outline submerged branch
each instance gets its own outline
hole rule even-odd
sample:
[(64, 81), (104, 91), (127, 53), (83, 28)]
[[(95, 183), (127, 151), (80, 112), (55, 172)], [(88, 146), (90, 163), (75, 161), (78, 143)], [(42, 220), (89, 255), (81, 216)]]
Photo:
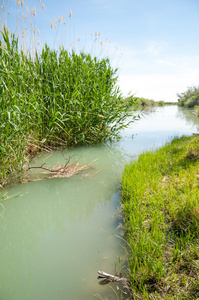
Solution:
[[(35, 175), (47, 174), (47, 176), (42, 178), (41, 177), (34, 179), (23, 179), (22, 182), (26, 182), (43, 180), (55, 178), (68, 178), (79, 173), (92, 167), (92, 164), (97, 160), (94, 160), (91, 162), (85, 165), (80, 165), (77, 160), (71, 163), (70, 164), (71, 157), (67, 158), (64, 157), (64, 158), (66, 162), (64, 165), (60, 165), (60, 163), (58, 163), (55, 167), (51, 168), (45, 167), (43, 166), (47, 164), (45, 163), (44, 163), (40, 166), (29, 166), (29, 164), (27, 170), (26, 168), (26, 172), (27, 172), (33, 169), (36, 169), (44, 171), (45, 172), (38, 173)], [(85, 175), (84, 173), (84, 177), (87, 177), (88, 175), (89, 174)], [(94, 175), (100, 171), (98, 171), (93, 174)]]

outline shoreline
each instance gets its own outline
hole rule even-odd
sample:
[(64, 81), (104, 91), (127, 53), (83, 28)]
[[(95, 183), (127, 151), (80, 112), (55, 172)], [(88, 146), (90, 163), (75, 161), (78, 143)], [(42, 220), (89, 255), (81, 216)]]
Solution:
[(199, 169), (199, 135), (192, 135), (194, 136), (176, 139), (158, 150), (140, 155), (137, 162), (132, 162), (125, 167), (122, 177), (122, 197), (121, 201), (124, 223), (124, 237), (130, 247), (127, 251), (128, 255), (127, 262), (129, 271), (128, 278), (135, 299), (198, 299), (199, 293), (199, 193), (198, 183), (199, 177), (198, 171)]

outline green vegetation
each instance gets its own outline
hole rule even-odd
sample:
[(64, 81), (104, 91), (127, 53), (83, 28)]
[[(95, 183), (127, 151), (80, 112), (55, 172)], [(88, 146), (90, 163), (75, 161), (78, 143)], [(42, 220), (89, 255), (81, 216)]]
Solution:
[(195, 113), (198, 117), (199, 115), (199, 105), (195, 105), (194, 108), (194, 115)]
[[(143, 98), (136, 97), (136, 106), (139, 108), (151, 107), (158, 106), (164, 106), (164, 101), (162, 101), (156, 102), (156, 101)], [(129, 101), (129, 99), (133, 99), (134, 97), (135, 96), (131, 96), (127, 97), (124, 101)]]
[[(151, 107), (158, 106), (158, 102), (156, 102), (156, 101), (143, 98), (138, 98), (137, 105), (140, 107), (145, 107), (149, 106)], [(163, 106), (162, 104), (161, 106)]]
[(154, 152), (150, 152), (140, 155), (137, 162), (132, 162), (125, 168), (122, 179), (122, 205), (124, 220), (125, 237), (128, 245), (127, 251), (128, 255), (129, 281), (135, 294), (135, 299), (199, 299), (199, 187), (198, 183), (199, 177), (199, 136), (195, 135), (189, 138), (185, 137), (179, 139), (175, 139), (169, 144)]
[(165, 102), (165, 105), (178, 105), (178, 102)]
[[(197, 106), (199, 106), (199, 87), (191, 87), (187, 89), (188, 90), (182, 93), (177, 95), (178, 97), (178, 102), (179, 106), (191, 108)], [(198, 108), (197, 111), (198, 113)]]
[[(140, 109), (141, 108), (155, 107), (159, 106), (160, 108), (160, 106), (169, 105), (175, 105), (178, 103), (174, 102), (165, 102), (161, 100), (159, 101), (150, 100), (145, 98), (136, 97), (136, 107)], [(127, 101), (132, 98), (133, 100), (134, 98), (134, 96), (130, 96), (128, 97), (123, 101)]]
[(69, 146), (98, 143), (118, 136), (120, 129), (126, 126), (123, 121), (130, 114), (129, 109), (135, 103), (135, 99), (132, 98), (124, 104), (117, 83), (117, 70), (111, 68), (109, 59), (98, 59), (82, 52), (78, 55), (74, 51), (70, 53), (62, 47), (59, 51), (51, 50), (46, 44), (40, 55), (36, 50), (34, 58), (30, 54), (25, 55), (23, 51), (18, 49), (18, 41), (13, 35), (10, 39), (8, 32), (5, 28), (2, 34), (3, 40), (0, 44), (0, 163), (1, 167), (0, 184), (5, 183), (9, 175), (17, 171), (22, 172), (25, 157), (29, 154), (33, 154), (42, 148), (52, 146)]

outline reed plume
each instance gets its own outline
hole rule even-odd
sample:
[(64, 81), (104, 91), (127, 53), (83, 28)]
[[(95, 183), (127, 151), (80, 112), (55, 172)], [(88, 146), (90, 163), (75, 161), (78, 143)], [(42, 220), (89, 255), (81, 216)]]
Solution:
[(59, 19), (60, 24), (61, 23), (63, 19), (63, 16), (60, 16)]

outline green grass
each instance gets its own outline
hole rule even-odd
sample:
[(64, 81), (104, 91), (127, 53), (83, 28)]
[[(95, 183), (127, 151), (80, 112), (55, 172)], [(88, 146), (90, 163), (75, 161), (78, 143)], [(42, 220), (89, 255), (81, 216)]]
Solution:
[(50, 49), (46, 44), (39, 55), (36, 50), (34, 58), (29, 54), (25, 55), (23, 51), (18, 48), (18, 41), (13, 34), (11, 39), (7, 31), (4, 27), (0, 44), (0, 163), (1, 167), (0, 184), (9, 182), (9, 175), (17, 172), (21, 173), (25, 158), (29, 154), (34, 154), (39, 148), (63, 146), (68, 147), (78, 145), (99, 143), (118, 136), (120, 129), (128, 125), (123, 123), (127, 116), (131, 115), (129, 109), (136, 100), (132, 99), (124, 103), (117, 85), (117, 69), (112, 69), (108, 58), (99, 59), (83, 52), (77, 55), (74, 51), (70, 53), (62, 47), (57, 51)]
[(130, 283), (138, 299), (199, 299), (199, 184), (199, 136), (195, 135), (188, 138), (174, 139), (171, 143), (160, 149), (154, 152), (145, 153), (139, 156), (138, 161), (130, 163), (125, 169), (122, 178), (122, 206), (124, 218), (125, 237), (129, 246), (127, 250), (128, 254), (128, 274)]

